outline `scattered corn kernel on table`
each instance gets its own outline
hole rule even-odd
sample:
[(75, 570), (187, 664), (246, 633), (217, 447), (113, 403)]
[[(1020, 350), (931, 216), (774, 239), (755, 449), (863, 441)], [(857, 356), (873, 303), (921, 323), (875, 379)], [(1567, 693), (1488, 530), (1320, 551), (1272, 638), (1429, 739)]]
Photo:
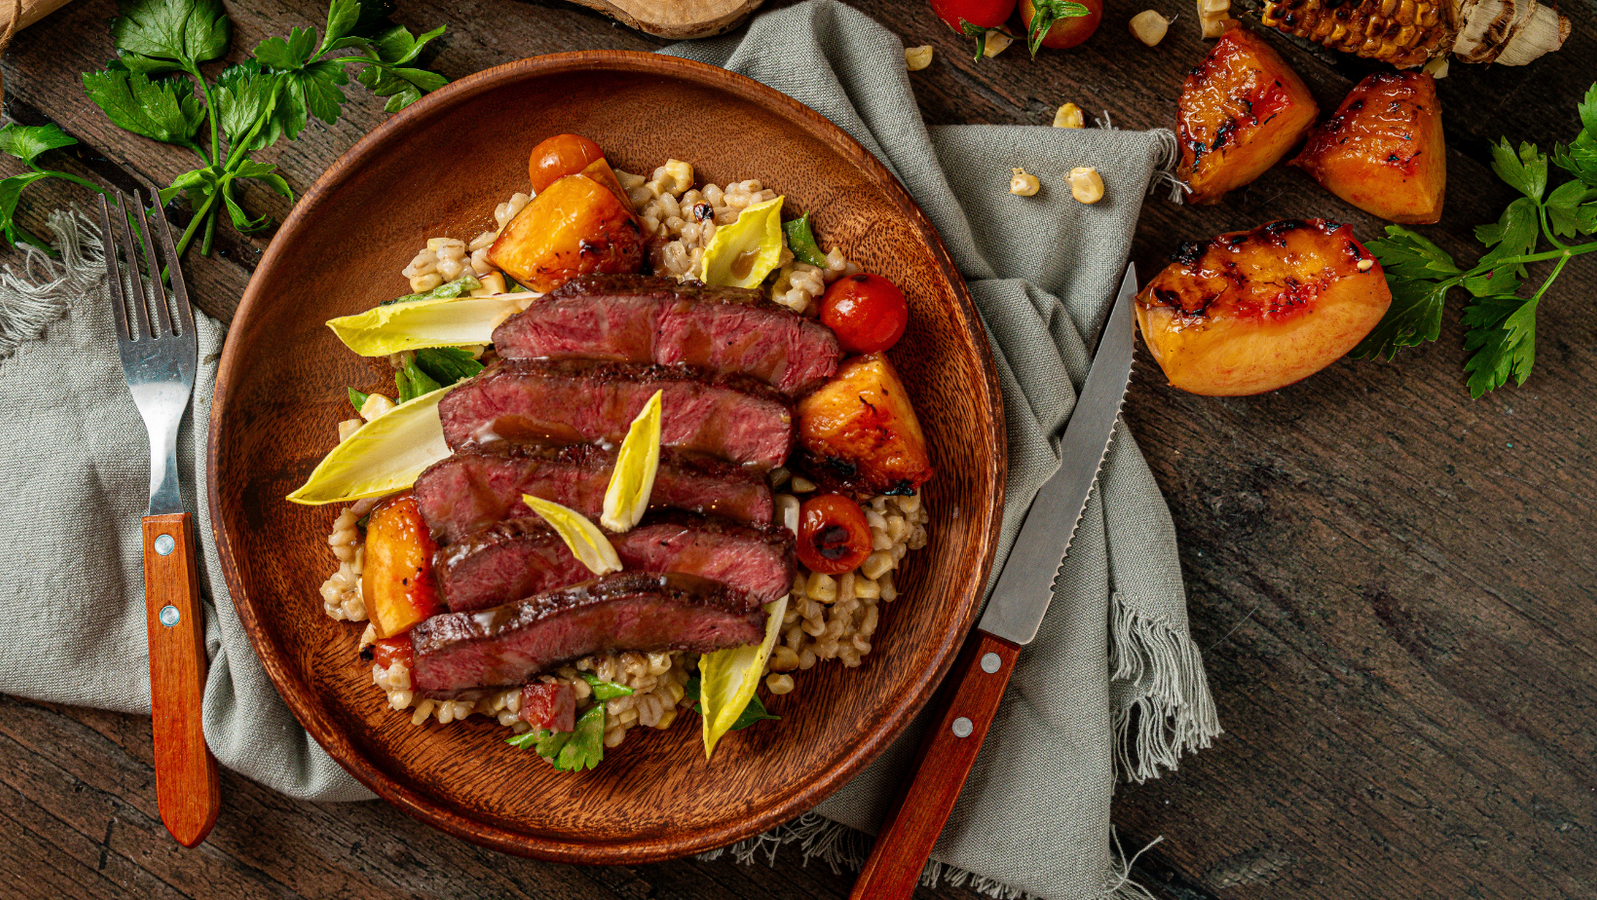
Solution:
[[(1289, 897), (1310, 900), (1577, 898), (1597, 892), (1597, 552), (1597, 327), (1589, 308), (1597, 290), (1597, 258), (1574, 259), (1539, 309), (1540, 361), (1530, 382), (1472, 401), (1464, 385), (1460, 303), (1450, 304), (1439, 341), (1386, 362), (1344, 360), (1302, 383), (1265, 396), (1211, 400), (1170, 389), (1153, 366), (1138, 370), (1125, 414), (1168, 497), (1178, 530), (1192, 616), (1226, 734), (1161, 780), (1119, 789), (1114, 821), (1128, 851), (1165, 838), (1138, 858), (1132, 875), (1162, 899)], [(579, 868), (501, 856), (439, 833), (384, 804), (322, 805), (294, 802), (224, 771), (222, 817), (200, 850), (179, 849), (157, 819), (149, 719), (0, 698), (0, 897), (153, 897), (846, 897), (852, 879), (783, 855), (772, 868), (690, 860), (627, 868)], [(1144, 6), (1111, 4), (1097, 35), (1082, 48), (1028, 59), (1019, 45), (979, 64), (921, 0), (856, 3), (912, 45), (933, 45), (934, 61), (911, 78), (927, 122), (1049, 123), (1067, 100), (1121, 128), (1172, 126), (1181, 78), (1206, 52), (1189, 0), (1149, 0), (1175, 22), (1157, 48), (1138, 44), (1126, 24)], [(1494, 220), (1513, 195), (1488, 169), (1489, 144), (1504, 135), (1549, 146), (1578, 132), (1574, 107), (1597, 71), (1597, 15), (1588, 1), (1565, 6), (1574, 28), (1563, 49), (1525, 68), (1455, 66), (1440, 86), (1451, 173), (1442, 223), (1423, 230), (1447, 250), (1469, 256), (1474, 226)], [(81, 0), (20, 33), (3, 63), (8, 112), (22, 124), (56, 122), (83, 141), (70, 165), (80, 175), (126, 189), (145, 179), (166, 183), (190, 164), (174, 150), (118, 131), (86, 100), (78, 77), (111, 57), (112, 0)], [(472, 4), (401, 3), (396, 19), (416, 30), (448, 25), (426, 63), (452, 79), (525, 55), (586, 48), (652, 49), (663, 44), (567, 3), (488, 0)], [(1352, 223), (1361, 238), (1377, 235), (1380, 224), (1280, 165), (1215, 207), (1189, 208), (1150, 198), (1132, 252), (1146, 281), (1178, 242), (1289, 217), (1326, 216)], [(383, 117), (380, 101), (357, 91), (338, 125), (314, 128), (273, 156), (298, 190)], [(222, 228), (214, 255), (188, 264), (190, 289), (212, 315), (227, 319), (269, 237), (242, 238)], [(1303, 76), (1324, 111), (1376, 65), (1272, 33), (1263, 35)], [(230, 0), (236, 52), (294, 24), (321, 24), (325, 2)], [(27, 224), (79, 195), (55, 181), (30, 190), (21, 215)], [(287, 201), (250, 187), (245, 205), (282, 218)], [(975, 897), (947, 885), (918, 897)]]

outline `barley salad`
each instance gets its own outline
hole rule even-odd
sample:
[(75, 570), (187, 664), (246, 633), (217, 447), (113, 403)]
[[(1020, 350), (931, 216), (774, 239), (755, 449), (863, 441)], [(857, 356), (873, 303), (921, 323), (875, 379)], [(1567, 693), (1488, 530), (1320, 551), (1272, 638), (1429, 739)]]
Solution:
[[(355, 352), (385, 360), (394, 378), (394, 397), (384, 390), (349, 390), (357, 415), (339, 424), (339, 445), (291, 500), (340, 504), (327, 540), (337, 567), (320, 586), (329, 618), (364, 625), (359, 652), (388, 705), (416, 725), (457, 723), (475, 715), (498, 721), (515, 745), (533, 750), (561, 769), (592, 768), (636, 726), (665, 730), (684, 716), (703, 719), (707, 754), (722, 735), (770, 717), (759, 697), (803, 691), (794, 675), (829, 659), (857, 668), (870, 652), (883, 607), (898, 597), (894, 575), (910, 551), (925, 546), (928, 515), (918, 489), (932, 473), (920, 426), (884, 351), (902, 335), (908, 310), (893, 284), (852, 264), (838, 246), (822, 251), (806, 216), (782, 220), (782, 197), (756, 180), (698, 185), (690, 163), (670, 158), (646, 176), (612, 169), (595, 143), (577, 136), (559, 135), (535, 147), (528, 166), (532, 189), (514, 192), (492, 212), (493, 226), (472, 237), (432, 236), (403, 269), (411, 293), (369, 312), (329, 323)], [(733, 289), (836, 336), (838, 363), (791, 399), (795, 449), (790, 458), (758, 472), (771, 499), (763, 530), (785, 529), (796, 553), (787, 597), (766, 607), (765, 642), (713, 649), (611, 646), (541, 667), (522, 683), (488, 684), (454, 692), (430, 690), (417, 675), (419, 645), (411, 631), (436, 616), (482, 615), (450, 611), (439, 572), (460, 555), (458, 540), (440, 545), (410, 489), (451, 448), (431, 439), (442, 395), (507, 365), (494, 341), (517, 316), (529, 316), (595, 274), (648, 272), (697, 289)], [(601, 533), (588, 518), (612, 525), (609, 504), (604, 517), (575, 515), (576, 525), (540, 514), (580, 561), (584, 541), (622, 545), (616, 529)], [(613, 492), (626, 469), (646, 408), (625, 433), (609, 483)], [(406, 575), (394, 589), (395, 546)], [(651, 452), (662, 453), (657, 420)], [(637, 508), (651, 507), (647, 487)]]

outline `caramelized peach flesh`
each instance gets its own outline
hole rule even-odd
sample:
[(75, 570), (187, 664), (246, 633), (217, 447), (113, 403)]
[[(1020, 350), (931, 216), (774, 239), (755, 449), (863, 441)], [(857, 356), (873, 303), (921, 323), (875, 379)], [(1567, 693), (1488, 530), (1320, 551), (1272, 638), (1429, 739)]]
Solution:
[(1409, 72), (1385, 72), (1369, 75), (1350, 92), (1333, 116), (1312, 132), (1303, 151), (1291, 164), (1301, 168), (1332, 193), (1360, 209), (1387, 220), (1411, 224), (1430, 224), (1440, 220), (1446, 181), (1445, 146), (1434, 80), (1429, 74)]
[(1206, 59), (1186, 77), (1178, 103), (1178, 126), (1182, 155), (1178, 174), (1192, 189), (1187, 201), (1194, 204), (1215, 204), (1226, 192), (1250, 183), (1283, 158), (1313, 125), (1319, 111), (1304, 82), (1266, 42), (1235, 22), (1222, 35)]
[(436, 548), (412, 495), (407, 492), (384, 502), (373, 510), (367, 524), (363, 574), (361, 579), (363, 598), (377, 638), (384, 639), (405, 633), (417, 623), (443, 610), (433, 577), (433, 558)]
[(1136, 313), (1142, 337), (1173, 386), (1197, 394), (1223, 396), (1249, 395), (1278, 389), (1318, 372), (1348, 352), (1375, 327), (1392, 300), (1381, 266), (1345, 225), (1318, 219), (1272, 222), (1247, 232), (1225, 233), (1204, 243), (1184, 243), (1167, 266), (1137, 296)]
[(548, 186), (510, 221), (489, 249), (488, 259), (525, 287), (544, 293), (577, 275), (596, 273), (620, 274), (640, 271), (644, 256), (644, 240), (640, 225), (629, 207), (612, 190), (592, 178), (580, 174), (562, 177)]
[(902, 381), (887, 358), (880, 352), (852, 358), (839, 368), (833, 378), (802, 399), (797, 406), (799, 442), (796, 464), (828, 490), (868, 493), (912, 493), (933, 475), (923, 430)]

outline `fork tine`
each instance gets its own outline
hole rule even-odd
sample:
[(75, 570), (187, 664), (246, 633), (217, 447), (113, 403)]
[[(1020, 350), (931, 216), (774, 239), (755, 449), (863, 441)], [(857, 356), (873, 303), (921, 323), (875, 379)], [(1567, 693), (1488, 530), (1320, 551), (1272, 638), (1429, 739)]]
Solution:
[(106, 244), (105, 259), (112, 303), (119, 339), (127, 339), (131, 337), (122, 280), (116, 257), (117, 242), (116, 236), (111, 227), (108, 203), (105, 194), (100, 194), (99, 201), (102, 229)]
[(153, 204), (152, 217), (159, 223), (160, 241), (163, 252), (168, 262), (172, 290), (176, 303), (182, 334), (191, 334), (194, 330), (193, 315), (182, 274), (169, 223), (160, 202), (160, 196), (158, 192), (152, 195)]
[(137, 253), (134, 240), (128, 220), (129, 201), (126, 195), (118, 190), (117, 195), (119, 211), (118, 220), (122, 238), (122, 250), (128, 270), (126, 282), (122, 282), (129, 291), (128, 304), (131, 309), (132, 320), (136, 327), (132, 340), (148, 339), (152, 336), (149, 319), (145, 307), (145, 293), (139, 275)]
[(155, 333), (158, 338), (173, 334), (172, 320), (161, 275), (161, 268), (156, 256), (156, 239), (155, 230), (145, 209), (139, 190), (134, 190), (132, 210), (137, 211), (146, 260), (147, 288), (143, 293), (152, 305), (151, 315), (156, 327)]

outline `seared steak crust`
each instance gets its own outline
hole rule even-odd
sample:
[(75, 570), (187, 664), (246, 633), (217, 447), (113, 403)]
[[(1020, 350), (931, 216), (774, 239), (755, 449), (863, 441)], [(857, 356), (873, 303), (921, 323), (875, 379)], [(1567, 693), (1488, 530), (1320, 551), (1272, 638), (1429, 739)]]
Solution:
[[(591, 445), (576, 445), (560, 448), (522, 447), (502, 443), (453, 455), (426, 469), (417, 479), (413, 490), (422, 516), (437, 543), (449, 544), (501, 520), (533, 515), (520, 496), (530, 493), (572, 508), (595, 520), (602, 513), (603, 499), (615, 461), (615, 452)], [(737, 466), (708, 460), (684, 458), (666, 451), (661, 460), (650, 503), (651, 509), (673, 507), (719, 516), (763, 527), (772, 521), (773, 503), (768, 481), (759, 474)]]
[[(751, 528), (724, 519), (677, 511), (651, 513), (639, 526), (623, 534), (608, 535), (625, 570), (652, 573), (678, 572), (716, 580), (764, 605), (789, 593), (795, 573), (794, 537), (785, 528)], [(593, 574), (574, 557), (558, 534), (536, 517), (501, 521), (437, 552), (434, 569), (441, 590), (452, 611), (468, 611), (489, 607), (591, 579)]]
[(492, 335), (496, 351), (503, 358), (532, 359), (583, 358), (648, 363), (692, 365), (717, 374), (743, 374), (757, 378), (790, 396), (800, 396), (832, 377), (843, 355), (833, 331), (818, 322), (764, 299), (757, 290), (682, 284), (670, 278), (630, 275), (593, 275), (574, 278), (500, 325)]
[(455, 450), (503, 441), (547, 444), (620, 443), (633, 420), (656, 390), (663, 391), (662, 445), (766, 469), (782, 464), (794, 441), (794, 419), (791, 400), (769, 386), (745, 376), (711, 376), (689, 367), (572, 359), (556, 361), (501, 360), (444, 396), (438, 408), (448, 446)]
[(592, 654), (620, 650), (706, 652), (758, 642), (763, 636), (766, 614), (742, 595), (712, 581), (681, 574), (619, 573), (482, 611), (440, 614), (417, 624), (411, 631), (414, 648), (413, 684), (420, 693), (437, 697), (478, 688), (516, 685), (560, 663)]

